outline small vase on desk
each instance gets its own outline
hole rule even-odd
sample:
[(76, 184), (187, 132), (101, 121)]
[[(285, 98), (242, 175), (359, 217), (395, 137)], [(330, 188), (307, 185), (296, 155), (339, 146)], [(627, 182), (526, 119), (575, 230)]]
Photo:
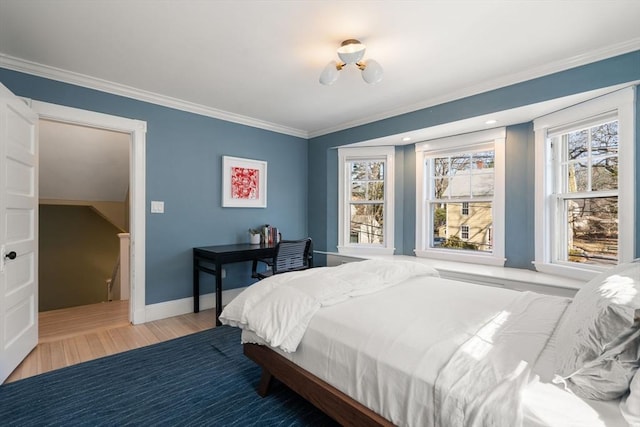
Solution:
[(260, 244), (261, 240), (261, 235), (259, 234), (250, 234), (250, 244)]

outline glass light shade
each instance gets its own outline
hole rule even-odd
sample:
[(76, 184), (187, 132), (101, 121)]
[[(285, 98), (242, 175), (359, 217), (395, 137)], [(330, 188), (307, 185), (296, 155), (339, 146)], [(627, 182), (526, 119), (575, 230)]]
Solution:
[(358, 41), (353, 39), (345, 41), (338, 49), (337, 53), (341, 60), (346, 64), (355, 63), (359, 61), (363, 58), (366, 48), (366, 46)]
[(366, 66), (362, 72), (362, 78), (369, 84), (375, 84), (381, 81), (383, 76), (383, 69), (379, 63), (372, 59), (366, 60)]
[(339, 71), (337, 67), (337, 63), (334, 61), (330, 61), (324, 68), (320, 76), (319, 80), (321, 84), (326, 85), (330, 85), (334, 83), (338, 79), (339, 75)]

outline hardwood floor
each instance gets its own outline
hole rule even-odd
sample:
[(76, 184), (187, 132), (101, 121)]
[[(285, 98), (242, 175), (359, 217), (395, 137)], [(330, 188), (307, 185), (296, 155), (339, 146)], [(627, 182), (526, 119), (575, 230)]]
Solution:
[(215, 323), (213, 310), (204, 310), (196, 314), (192, 313), (150, 322), (140, 325), (130, 325), (128, 319), (128, 301), (115, 301), (107, 303), (103, 303), (39, 313), (39, 341), (36, 347), (8, 378), (5, 383), (11, 382), (49, 371), (125, 351), (149, 345), (212, 328)]

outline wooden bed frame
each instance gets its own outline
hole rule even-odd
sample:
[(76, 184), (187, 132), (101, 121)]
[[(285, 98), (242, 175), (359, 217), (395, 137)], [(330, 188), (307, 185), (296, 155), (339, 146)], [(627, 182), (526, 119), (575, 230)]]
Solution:
[(262, 373), (258, 389), (258, 394), (263, 397), (267, 395), (274, 377), (338, 422), (344, 426), (381, 426), (390, 427), (394, 425), (373, 411), (322, 380), (292, 362), (266, 346), (254, 344), (243, 344), (244, 354), (262, 368)]

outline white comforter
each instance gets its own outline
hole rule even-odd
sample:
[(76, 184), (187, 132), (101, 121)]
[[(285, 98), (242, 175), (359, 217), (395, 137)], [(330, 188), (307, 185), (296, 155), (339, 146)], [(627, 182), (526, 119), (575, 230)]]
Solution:
[(349, 263), (336, 267), (325, 267), (278, 275), (263, 280), (249, 287), (227, 305), (221, 314), (220, 321), (224, 324), (250, 330), (271, 346), (281, 349), (286, 352), (294, 352), (303, 336), (312, 317), (322, 306), (329, 306), (355, 297), (373, 293), (401, 283), (410, 278), (422, 276), (438, 276), (437, 270), (418, 263), (406, 261), (378, 261), (370, 260), (356, 263)]
[[(567, 304), (567, 299), (467, 284), (436, 277), (436, 273), (418, 263), (366, 261), (330, 268), (316, 269), (266, 280), (252, 286), (255, 290), (243, 293), (226, 308), (222, 317), (224, 323), (244, 328), (243, 342), (255, 342), (278, 347), (283, 355), (398, 425), (421, 426), (518, 426), (522, 420), (521, 396), (528, 383), (537, 380), (529, 371), (544, 348)], [(295, 351), (301, 338), (300, 348)]]
[[(533, 293), (524, 292), (479, 329), (476, 333), (457, 349), (449, 361), (440, 371), (436, 380), (434, 398), (435, 426), (474, 426), (481, 427), (522, 426), (522, 394), (526, 387), (538, 378), (532, 374), (533, 363), (525, 362), (537, 360), (556, 327), (556, 319), (560, 318), (566, 307), (568, 301)], [(538, 315), (531, 313), (546, 313), (552, 321), (541, 321)]]

